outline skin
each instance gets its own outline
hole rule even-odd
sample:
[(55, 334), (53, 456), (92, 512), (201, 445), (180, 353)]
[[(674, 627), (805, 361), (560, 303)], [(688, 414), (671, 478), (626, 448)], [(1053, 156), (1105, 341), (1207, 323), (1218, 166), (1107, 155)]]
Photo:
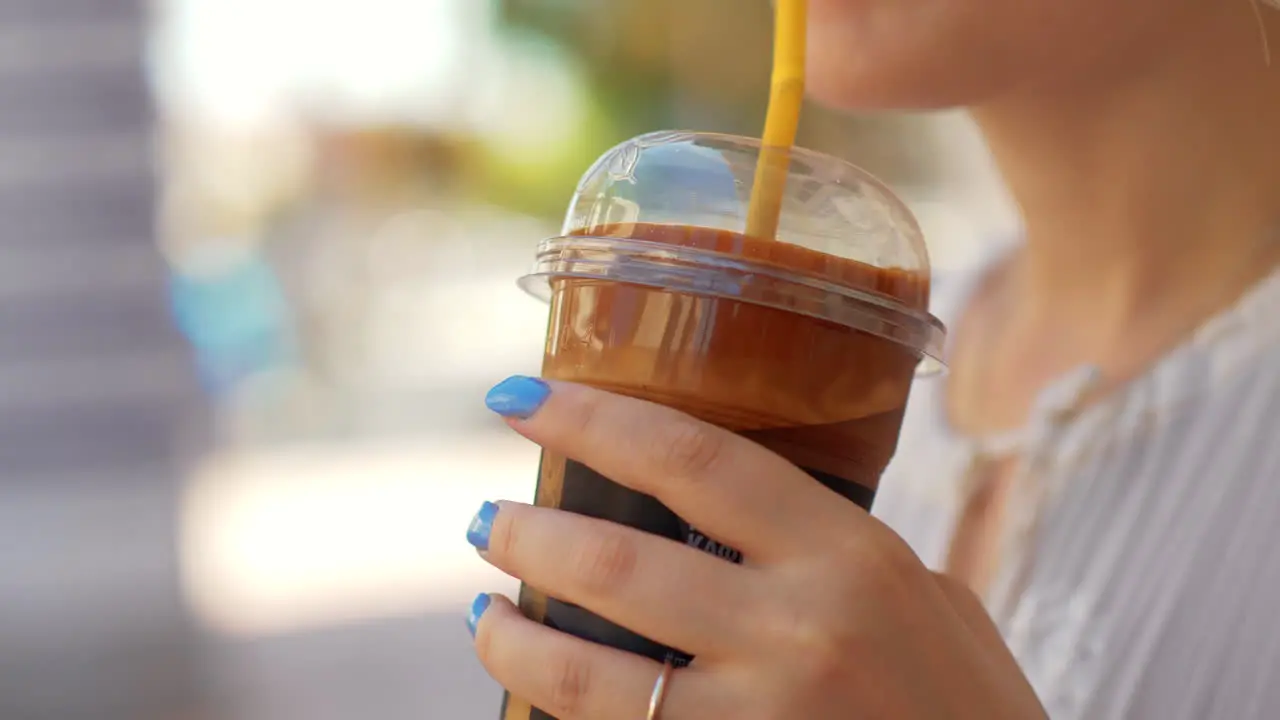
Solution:
[[(965, 432), (984, 433), (1021, 426), (1041, 388), (1084, 362), (1103, 370), (1099, 397), (1143, 370), (1280, 263), (1280, 56), (1268, 67), (1261, 42), (1264, 29), (1280, 50), (1280, 12), (1232, 0), (811, 0), (810, 88), (816, 100), (850, 110), (968, 107), (1024, 215), (1026, 240), (992, 270), (954, 331), (955, 348), (947, 390), (951, 421)], [(670, 410), (570, 385), (554, 384), (550, 399), (533, 418), (508, 422), (535, 442), (585, 462), (622, 484), (654, 495), (694, 524), (746, 552), (752, 562), (740, 568), (623, 528), (548, 510), (503, 503), (485, 559), (524, 581), (663, 642), (698, 653), (696, 666), (676, 672), (662, 717), (667, 720), (702, 718), (1036, 718), (1045, 714), (976, 598), (958, 582), (931, 573), (887, 527), (848, 504), (835, 502), (798, 471), (756, 446)], [(563, 719), (641, 718), (660, 668), (648, 661), (580, 642), (523, 619), (509, 601), (498, 597), (479, 622), (475, 649), (499, 682)], [(974, 513), (979, 549), (1001, 523), (1000, 503)]]
[[(493, 522), (485, 560), (513, 576), (658, 641), (696, 653), (696, 664), (676, 672), (661, 715), (663, 720), (821, 718), (957, 718), (1027, 720), (1045, 715), (977, 600), (963, 586), (930, 573), (898, 536), (852, 503), (845, 502), (776, 455), (733, 434), (661, 406), (572, 384), (552, 383), (549, 399), (529, 420), (507, 420), (516, 431), (542, 446), (573, 456), (623, 485), (653, 496), (710, 535), (741, 549), (751, 562), (737, 566), (687, 546), (612, 523), (543, 508), (503, 502)], [(475, 648), (488, 671), (508, 689), (562, 720), (631, 720), (642, 716), (661, 666), (651, 660), (583, 641), (527, 620), (509, 600), (498, 597), (479, 620)]]

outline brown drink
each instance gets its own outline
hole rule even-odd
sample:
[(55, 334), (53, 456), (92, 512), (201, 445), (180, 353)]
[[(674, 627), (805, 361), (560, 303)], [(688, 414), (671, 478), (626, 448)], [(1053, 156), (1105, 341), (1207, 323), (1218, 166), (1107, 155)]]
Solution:
[[(928, 270), (884, 268), (781, 241), (750, 238), (736, 232), (703, 226), (640, 222), (574, 223), (572, 211), (567, 236), (544, 244), (540, 255), (554, 259), (541, 275), (549, 281), (550, 321), (543, 372), (545, 378), (577, 382), (670, 406), (740, 434), (779, 453), (843, 497), (869, 510), (882, 472), (894, 453), (910, 386), (923, 352), (909, 337), (912, 317), (936, 328), (927, 315)], [(542, 458), (535, 504), (607, 519), (677, 540), (737, 563), (741, 553), (701, 534), (651, 497), (623, 488), (582, 465), (547, 451)], [(692, 659), (679, 649), (662, 646), (578, 608), (524, 587), (519, 601), (525, 615), (573, 635), (679, 665)], [(546, 720), (552, 717), (513, 697), (504, 702), (503, 720)]]

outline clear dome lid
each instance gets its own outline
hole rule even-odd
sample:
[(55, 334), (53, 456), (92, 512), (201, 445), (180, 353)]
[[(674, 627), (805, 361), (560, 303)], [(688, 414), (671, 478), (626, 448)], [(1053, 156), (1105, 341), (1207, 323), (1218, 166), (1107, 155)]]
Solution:
[(570, 203), (561, 236), (541, 243), (533, 272), (521, 280), (522, 287), (538, 297), (549, 297), (551, 280), (568, 277), (589, 278), (664, 287), (673, 291), (723, 296), (819, 317), (904, 344), (927, 360), (925, 370), (938, 368), (945, 330), (928, 312), (930, 268), (926, 245), (917, 222), (905, 204), (872, 175), (843, 160), (795, 147), (781, 161), (789, 163), (776, 234), (769, 238), (746, 237), (748, 210), (762, 150), (760, 140), (716, 134), (665, 132), (639, 136), (608, 151), (584, 175)]

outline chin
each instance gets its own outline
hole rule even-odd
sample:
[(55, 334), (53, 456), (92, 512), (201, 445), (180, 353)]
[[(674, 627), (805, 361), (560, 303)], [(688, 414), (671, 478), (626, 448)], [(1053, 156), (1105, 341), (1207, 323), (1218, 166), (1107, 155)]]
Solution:
[(820, 103), (849, 111), (932, 110), (979, 106), (1028, 88), (1074, 87), (1099, 82), (1144, 62), (1170, 53), (1208, 21), (1214, 12), (1226, 12), (1224, 3), (1241, 2), (1237, 15), (1248, 10), (1244, 0), (899, 0), (810, 0), (807, 86), (812, 97)]

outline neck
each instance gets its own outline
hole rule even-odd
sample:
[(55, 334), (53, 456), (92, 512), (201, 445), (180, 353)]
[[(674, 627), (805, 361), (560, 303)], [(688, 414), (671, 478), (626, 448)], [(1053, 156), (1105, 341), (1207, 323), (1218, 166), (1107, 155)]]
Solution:
[[(1159, 53), (1160, 61), (1126, 63), (1127, 73), (1096, 73), (1088, 83), (1024, 91), (975, 109), (973, 113), (1025, 218), (1026, 244), (1011, 267), (1009, 291), (1015, 294), (1017, 311), (1029, 320), (1086, 328), (1097, 337), (1083, 342), (1118, 342), (1138, 327), (1150, 328), (1152, 317), (1169, 318), (1169, 333), (1194, 324), (1233, 301), (1249, 284), (1273, 269), (1280, 254), (1280, 56), (1266, 64), (1258, 18), (1247, 0), (1199, 4), (1198, 16), (1170, 20), (1166, 39), (1176, 50)], [(1280, 12), (1265, 11), (1268, 35), (1280, 41)]]

